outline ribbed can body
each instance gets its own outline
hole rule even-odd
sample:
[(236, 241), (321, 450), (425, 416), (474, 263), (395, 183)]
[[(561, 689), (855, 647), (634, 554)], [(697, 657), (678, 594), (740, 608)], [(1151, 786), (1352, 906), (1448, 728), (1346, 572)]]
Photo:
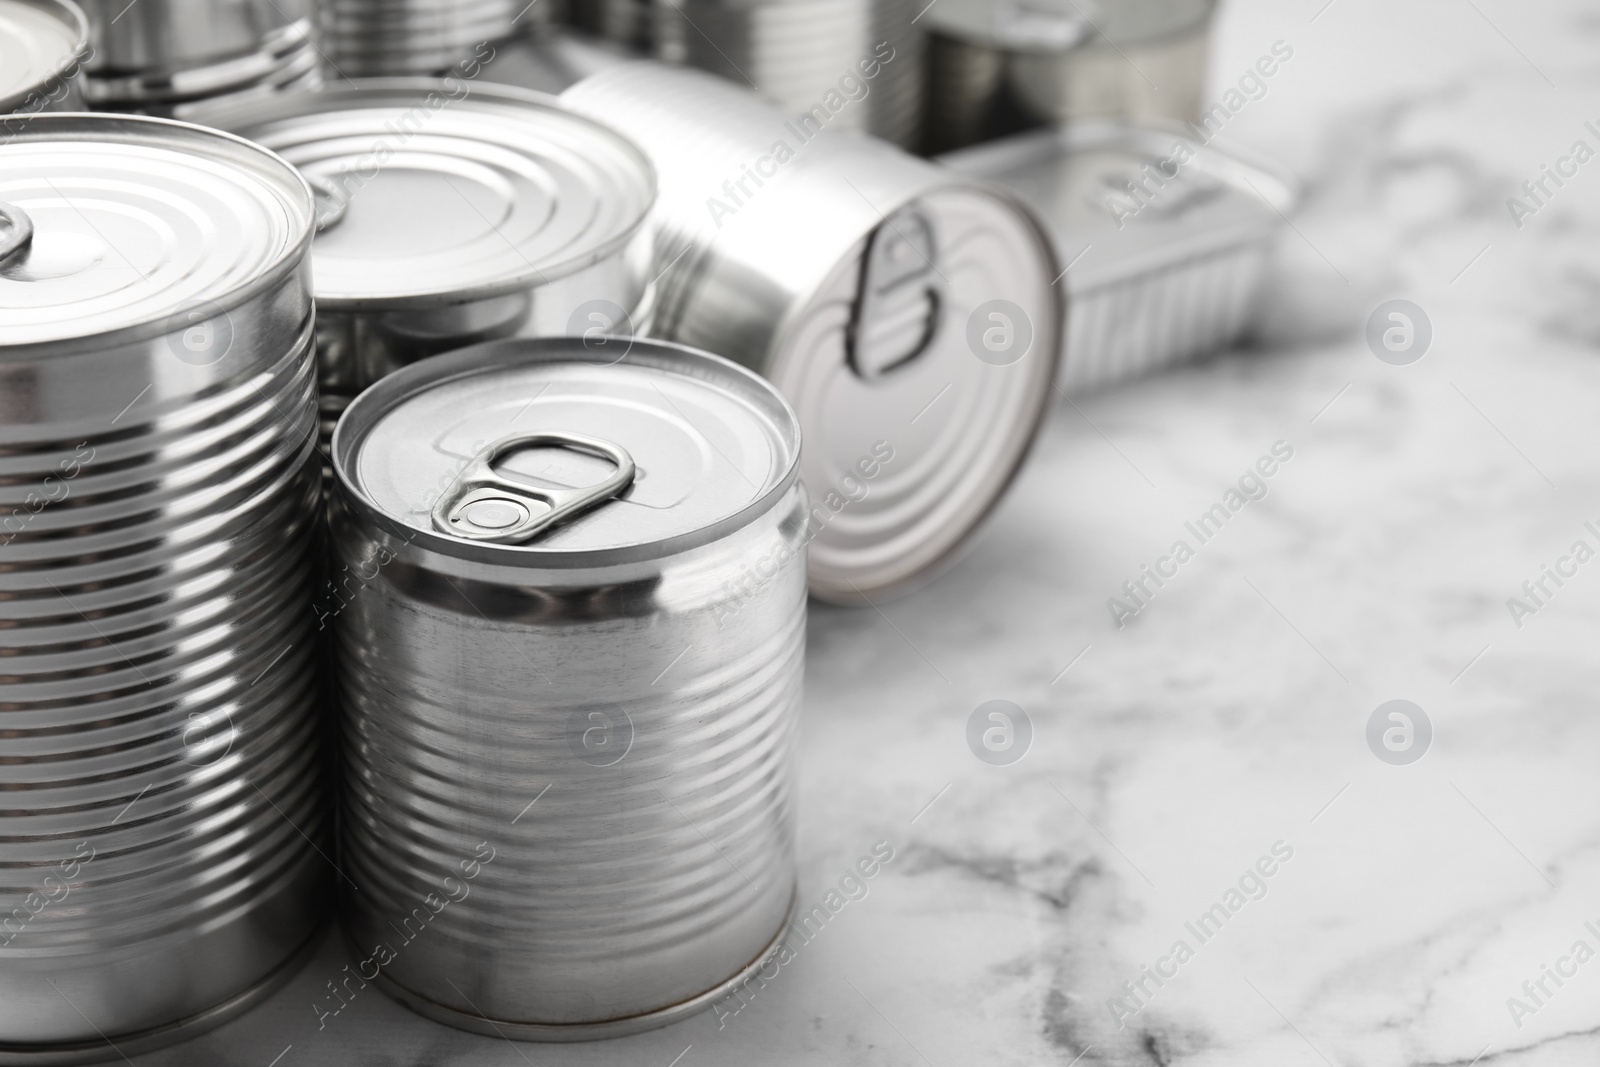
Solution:
[(666, 1021), (672, 1010), (720, 988), (759, 958), (784, 925), (793, 898), (795, 821), (792, 773), (802, 670), (805, 611), (805, 495), (796, 482), (750, 523), (715, 541), (662, 559), (558, 573), (448, 558), (360, 518), (342, 481), (335, 495), (331, 534), (350, 592), (335, 625), (343, 731), (343, 863), (356, 888), (348, 894), (350, 934), (362, 970), (416, 1009), (463, 1026), (488, 1018), (513, 1037), (556, 1040), (625, 1032)]
[(247, 998), (278, 974), (317, 929), (328, 868), (311, 843), (323, 838), (310, 598), (317, 478), (314, 362), (308, 270), (303, 262), (223, 316), (234, 333), (224, 355), (192, 356), (181, 331), (99, 348), (91, 341), (0, 350), (0, 796), (0, 1061), (80, 1047), (92, 1058), (112, 1055), (107, 1037), (125, 1051)]

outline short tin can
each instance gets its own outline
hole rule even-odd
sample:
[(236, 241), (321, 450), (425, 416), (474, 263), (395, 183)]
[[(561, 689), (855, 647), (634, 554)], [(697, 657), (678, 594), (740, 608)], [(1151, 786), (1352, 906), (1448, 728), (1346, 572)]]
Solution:
[(83, 102), (81, 87), (84, 65), (91, 55), (89, 22), (83, 10), (71, 0), (0, 0), (0, 114), (80, 110)]
[(647, 298), (652, 237), (645, 221), (656, 191), (651, 165), (632, 143), (597, 122), (563, 109), (552, 96), (461, 79), (378, 79), (335, 84), (321, 91), (198, 110), (193, 120), (231, 130), (281, 154), (310, 180), (322, 213), (313, 252), (321, 399), (326, 433), (353, 396), (394, 369), (435, 354), (478, 342), (513, 337), (636, 332), (632, 317)]
[(230, 135), (155, 118), (39, 114), (13, 117), (0, 146), (0, 629), (6, 634), (0, 664), (0, 968), (0, 1063), (53, 1063), (112, 1058), (193, 1035), (253, 1003), (289, 976), (324, 918), (329, 877), (313, 664), (311, 581), (318, 486), (309, 252), (314, 215), (309, 188), (283, 160)]
[(996, 186), (920, 160), (878, 139), (833, 131), (817, 119), (789, 118), (753, 93), (701, 72), (643, 62), (596, 73), (563, 93), (563, 102), (623, 130), (649, 153), (662, 183), (656, 213), (658, 289), (652, 335), (729, 356), (770, 379), (797, 409), (807, 439), (801, 474), (811, 496), (809, 568), (813, 596), (855, 604), (911, 590), (950, 563), (994, 510), (1032, 444), (1052, 393), (1064, 299), (1049, 238), (1023, 204)]
[(1281, 231), (1298, 198), (1294, 181), (1277, 167), (1214, 144), (1203, 144), (1181, 127), (1094, 122), (1029, 133), (940, 157), (948, 167), (1001, 184), (1032, 206), (1049, 229), (1061, 262), (1071, 264), (1062, 281), (1069, 294), (1060, 387), (1071, 394), (1088, 392), (1201, 356), (1233, 343), (1249, 325), (1275, 236)]
[(347, 895), (347, 928), (358, 974), (423, 1014), (459, 1027), (519, 1040), (578, 1040), (644, 1030), (708, 1006), (756, 968), (787, 922), (795, 883), (793, 770), (805, 627), (805, 493), (798, 481), (799, 429), (792, 408), (756, 375), (705, 352), (640, 339), (599, 361), (576, 337), (487, 343), (436, 357), (387, 376), (348, 407), (335, 434), (331, 537), (349, 595), (334, 624), (343, 754), (342, 861), (354, 887)]

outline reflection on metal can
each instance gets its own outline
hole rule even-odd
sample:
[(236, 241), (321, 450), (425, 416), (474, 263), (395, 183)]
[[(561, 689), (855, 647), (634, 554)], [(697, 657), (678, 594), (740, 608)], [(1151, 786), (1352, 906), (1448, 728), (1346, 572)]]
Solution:
[(1049, 229), (1061, 262), (1071, 264), (1063, 279), (1069, 295), (1060, 386), (1066, 393), (1083, 393), (1209, 353), (1234, 341), (1248, 325), (1273, 239), (1297, 200), (1293, 182), (1274, 168), (1212, 144), (1200, 145), (1183, 129), (1110, 123), (1086, 123), (1021, 135), (940, 158), (949, 167), (1002, 184), (1031, 206)]
[(789, 405), (756, 375), (707, 353), (640, 339), (600, 360), (578, 337), (488, 343), (432, 358), (386, 377), (348, 407), (335, 434), (331, 529), (337, 566), (351, 577), (349, 598), (334, 625), (344, 755), (343, 856), (359, 892), (349, 895), (349, 935), (360, 960), (371, 959), (384, 989), (421, 1013), (470, 1030), (532, 1040), (570, 1040), (643, 1030), (708, 1005), (757, 965), (786, 922), (795, 876), (792, 762), (799, 705), (805, 618), (805, 494), (798, 481), (799, 428)]
[(614, 332), (636, 332), (630, 317), (646, 298), (652, 237), (644, 223), (655, 194), (654, 176), (644, 155), (619, 135), (537, 93), (449, 80), (379, 79), (332, 86), (322, 91), (197, 112), (194, 119), (239, 133), (282, 155), (308, 178), (319, 201), (319, 230), (313, 248), (320, 386), (325, 435), (351, 398), (385, 374), (433, 354), (492, 339), (567, 334), (579, 306), (603, 299), (625, 313)]
[(82, 67), (90, 53), (89, 24), (85, 13), (71, 0), (0, 0), (0, 114), (80, 110), (82, 106)]
[(313, 209), (308, 188), (284, 161), (235, 137), (159, 119), (76, 115), (13, 116), (0, 155), (0, 477), (0, 627), (7, 633), (0, 671), (0, 792), (0, 1019), (0, 1061), (101, 1059), (189, 1036), (253, 1002), (284, 978), (320, 923), (329, 868), (312, 843), (325, 838), (309, 603), (317, 481), (309, 255)]
[(812, 595), (852, 604), (910, 589), (950, 561), (997, 504), (1031, 444), (1050, 397), (1063, 311), (1049, 239), (1024, 207), (1003, 191), (908, 155), (879, 140), (831, 131), (815, 121), (787, 118), (752, 93), (707, 75), (649, 62), (599, 72), (563, 93), (563, 102), (622, 129), (651, 155), (662, 184), (654, 221), (660, 273), (653, 334), (728, 356), (764, 374), (796, 407), (808, 440), (801, 473), (812, 498), (809, 565)]

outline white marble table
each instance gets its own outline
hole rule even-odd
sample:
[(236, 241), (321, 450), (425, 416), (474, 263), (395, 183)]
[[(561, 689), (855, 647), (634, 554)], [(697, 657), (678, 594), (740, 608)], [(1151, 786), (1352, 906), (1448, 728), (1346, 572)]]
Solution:
[[(837, 1065), (1169, 1064), (1290, 1067), (1439, 1064), (1539, 1067), (1600, 1062), (1600, 959), (1576, 962), (1574, 941), (1599, 949), (1600, 799), (1597, 795), (1600, 561), (1585, 564), (1518, 628), (1506, 602), (1600, 523), (1600, 257), (1600, 159), (1587, 164), (1519, 230), (1504, 200), (1600, 124), (1600, 17), (1579, 6), (1460, 0), (1395, 5), (1377, 0), (1248, 0), (1225, 9), (1212, 82), (1220, 89), (1279, 38), (1296, 54), (1224, 134), (1311, 177), (1306, 206), (1284, 239), (1253, 348), (1057, 410), (1026, 473), (975, 550), (933, 587), (876, 611), (813, 607), (803, 736), (802, 901), (816, 903), (855, 857), (888, 840), (896, 857), (745, 1009), (626, 1039), (581, 1046), (518, 1045), (436, 1027), (369, 990), (319, 1032), (313, 1004), (345, 961), (334, 941), (282, 993), (224, 1029), (140, 1064)], [(1105, 603), (1280, 439), (1294, 458), (1120, 630)], [(1370, 311), (1397, 296), (1421, 304), (1435, 328), (1430, 352), (1411, 367), (1380, 363), (1359, 336)], [(966, 746), (967, 716), (989, 699), (1014, 700), (1033, 721), (1032, 749), (1009, 767), (981, 763)], [(1364, 738), (1372, 710), (1395, 697), (1416, 702), (1435, 728), (1430, 751), (1410, 766), (1379, 761)], [(1189, 927), (1219, 902), (1229, 916), (1202, 941)], [(1228, 893), (1280, 841), (1272, 875)], [(1556, 986), (1543, 966), (1577, 972)]]

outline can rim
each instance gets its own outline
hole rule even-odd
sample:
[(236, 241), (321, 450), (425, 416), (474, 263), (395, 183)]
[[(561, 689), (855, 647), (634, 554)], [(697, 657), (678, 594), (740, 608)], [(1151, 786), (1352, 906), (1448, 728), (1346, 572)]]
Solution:
[[(306, 262), (314, 232), (315, 208), (311, 189), (297, 169), (275, 153), (236, 134), (172, 119), (149, 116), (85, 111), (6, 116), (3, 121), (41, 127), (47, 135), (55, 125), (70, 133), (82, 130), (82, 140), (125, 144), (131, 139), (177, 151), (190, 142), (218, 141), (229, 146), (228, 151), (249, 153), (259, 165), (249, 171), (266, 183), (279, 182), (286, 209), (298, 215), (300, 234), (296, 241), (286, 242), (278, 256), (250, 278), (222, 293), (205, 295), (206, 305), (228, 313), (280, 285)], [(123, 346), (165, 335), (169, 330), (169, 311), (104, 331), (0, 346), (0, 360), (23, 360), (74, 355), (87, 351)], [(12, 126), (9, 139), (0, 139), (0, 149), (26, 131)], [(291, 191), (298, 192), (298, 203), (291, 197)]]
[[(605, 242), (543, 269), (529, 265), (528, 269), (489, 284), (390, 296), (341, 296), (316, 293), (319, 307), (341, 311), (448, 306), (537, 288), (572, 275), (621, 253), (647, 224), (657, 202), (659, 181), (653, 163), (639, 146), (612, 126), (563, 105), (556, 95), (488, 82), (473, 85), (462, 101), (479, 98), (553, 111), (613, 143), (635, 164), (644, 182), (644, 206), (635, 219)], [(445, 77), (399, 76), (348, 79), (339, 83), (256, 98), (201, 103), (186, 112), (189, 121), (234, 132), (241, 126), (327, 112), (344, 104), (356, 106), (414, 92), (420, 105), (429, 93), (445, 85)]]
[(350, 466), (367, 435), (389, 411), (423, 390), (490, 371), (540, 363), (592, 363), (574, 354), (583, 339), (571, 336), (490, 341), (430, 357), (391, 373), (360, 394), (342, 413), (332, 434), (330, 463), (339, 499), (363, 521), (419, 547), (453, 559), (523, 568), (562, 571), (644, 562), (673, 556), (714, 542), (746, 526), (773, 507), (799, 479), (802, 431), (797, 413), (777, 389), (754, 372), (720, 356), (677, 343), (631, 338), (629, 351), (617, 363), (651, 367), (733, 387), (770, 417), (789, 452), (782, 470), (751, 502), (729, 515), (684, 534), (636, 544), (598, 549), (559, 550), (536, 545), (502, 545), (470, 541), (405, 524), (378, 506), (352, 476)]
[(0, 97), (0, 114), (10, 112), (52, 79), (66, 77), (66, 71), (79, 66), (87, 59), (90, 48), (90, 27), (86, 12), (73, 0), (14, 0), (18, 3), (43, 9), (54, 15), (66, 15), (65, 21), (76, 30), (75, 42), (65, 64), (48, 74), (44, 79), (5, 97)]

